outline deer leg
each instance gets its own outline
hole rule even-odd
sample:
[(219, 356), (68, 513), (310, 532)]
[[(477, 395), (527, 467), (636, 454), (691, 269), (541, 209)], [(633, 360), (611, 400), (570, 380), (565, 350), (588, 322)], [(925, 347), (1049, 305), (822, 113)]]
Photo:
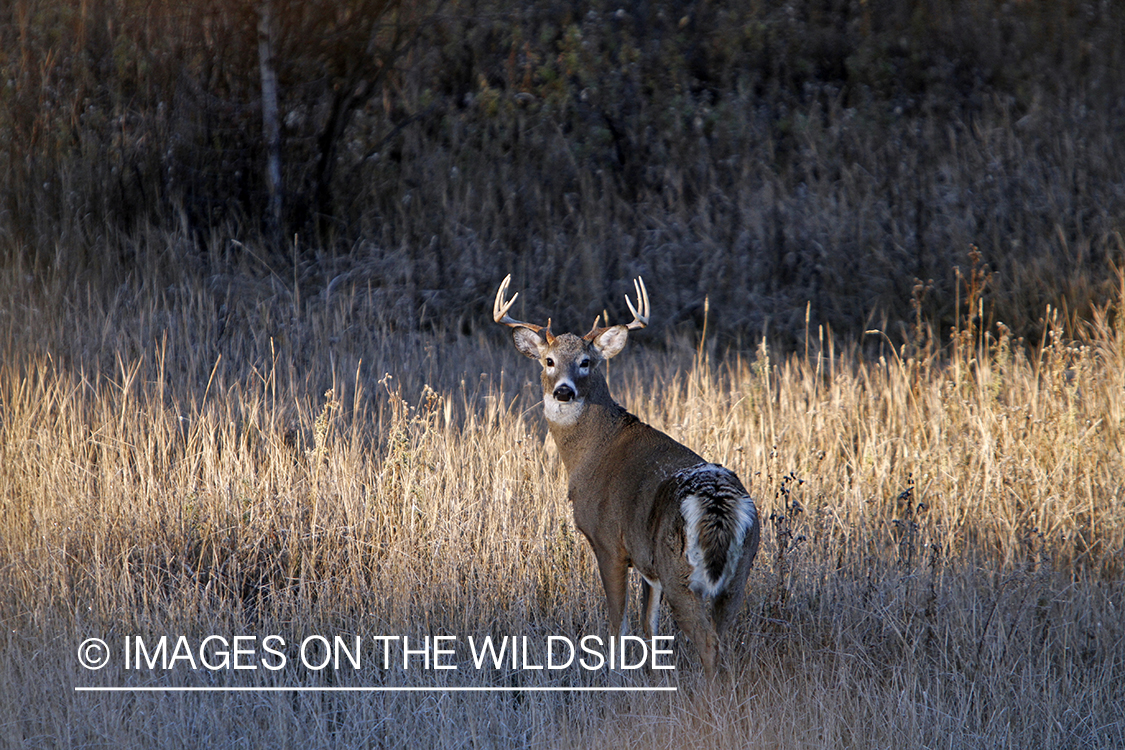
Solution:
[(628, 566), (624, 556), (597, 548), (595, 551), (602, 580), (607, 599), (610, 630), (611, 635), (622, 635), (627, 625), (625, 619), (626, 599), (628, 576)]
[(721, 636), (729, 626), (739, 611), (744, 598), (745, 591), (743, 585), (732, 582), (730, 586), (716, 597), (714, 601), (712, 616), (716, 633)]
[(706, 677), (710, 680), (714, 679), (716, 671), (718, 638), (714, 627), (705, 610), (703, 600), (682, 583), (668, 587), (668, 599), (675, 621), (698, 651)]
[(643, 625), (646, 638), (651, 640), (656, 633), (659, 620), (659, 612), (662, 596), (662, 585), (658, 582), (652, 582), (642, 576), (642, 599)]
[[(744, 597), (744, 586), (739, 582), (731, 582), (730, 586), (715, 598), (712, 609), (712, 620), (717, 636), (722, 636), (740, 610)], [(719, 651), (724, 660), (730, 652), (729, 642), (719, 639)]]
[(712, 616), (717, 633), (721, 636), (740, 610), (745, 594), (745, 588), (750, 569), (758, 548), (758, 529), (755, 525), (747, 537), (743, 547), (742, 556), (735, 574), (728, 584), (725, 590), (717, 596), (714, 603)]

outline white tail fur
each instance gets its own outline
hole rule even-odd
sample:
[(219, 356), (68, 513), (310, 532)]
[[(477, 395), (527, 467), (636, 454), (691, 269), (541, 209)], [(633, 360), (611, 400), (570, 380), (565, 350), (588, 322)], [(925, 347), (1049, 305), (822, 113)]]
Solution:
[[(701, 596), (715, 597), (725, 589), (736, 572), (742, 546), (748, 531), (757, 524), (756, 507), (733, 473), (718, 464), (705, 463), (676, 472), (675, 478), (680, 486), (678, 491), (681, 496), (680, 509), (685, 521), (685, 554), (691, 566), (690, 588)], [(710, 545), (706, 538), (709, 534), (714, 537)]]

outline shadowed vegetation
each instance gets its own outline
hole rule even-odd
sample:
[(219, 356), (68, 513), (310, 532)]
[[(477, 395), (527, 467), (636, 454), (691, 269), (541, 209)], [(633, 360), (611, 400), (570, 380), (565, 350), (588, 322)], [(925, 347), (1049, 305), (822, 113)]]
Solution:
[(272, 241), (267, 231), (266, 141), (261, 117), (260, 3), (16, 0), (0, 11), (0, 181), (0, 250), (97, 279), (110, 267), (133, 268), (150, 227), (186, 236), (176, 259), (212, 274), (247, 268), (256, 278), (296, 275), (308, 294), (348, 285), (386, 295), (407, 327), (463, 316), (467, 331), (498, 278), (512, 270), (515, 284), (566, 319), (592, 320), (600, 300), (626, 292), (625, 280), (643, 274), (668, 309), (663, 325), (699, 328), (704, 294), (725, 311), (712, 333), (754, 341), (765, 328), (787, 347), (802, 341), (806, 318), (853, 336), (874, 322), (908, 319), (914, 278), (933, 284), (924, 309), (944, 338), (954, 322), (955, 269), (975, 244), (999, 276), (988, 309), (1018, 337), (1041, 339), (1046, 304), (1061, 308), (1068, 333), (1112, 292), (1112, 263), (1121, 264), (1122, 159), (1125, 11), (1119, 3), (853, 0), (772, 2), (537, 3), (437, 2), (270, 0), (272, 57), (278, 82), (283, 218)]

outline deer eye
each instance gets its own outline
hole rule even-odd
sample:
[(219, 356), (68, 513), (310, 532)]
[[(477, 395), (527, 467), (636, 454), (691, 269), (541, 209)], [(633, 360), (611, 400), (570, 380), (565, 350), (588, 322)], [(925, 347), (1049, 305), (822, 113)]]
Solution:
[(586, 358), (581, 361), (580, 366), (582, 368), (588, 368), (590, 365), (590, 358)]
[(546, 365), (549, 367), (554, 367), (555, 365), (553, 358), (548, 357), (546, 360)]

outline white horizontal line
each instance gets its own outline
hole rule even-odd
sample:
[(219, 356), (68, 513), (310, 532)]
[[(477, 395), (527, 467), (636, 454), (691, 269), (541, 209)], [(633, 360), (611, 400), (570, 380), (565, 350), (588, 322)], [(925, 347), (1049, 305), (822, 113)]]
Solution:
[(131, 687), (109, 686), (75, 686), (75, 692), (646, 692), (676, 692), (678, 688), (671, 686), (643, 687), (564, 687), (542, 686), (517, 687), (503, 686), (492, 687), (486, 686), (434, 687), (412, 686), (355, 687), (344, 686), (304, 687), (267, 686), (263, 687), (233, 686), (228, 687), (216, 686), (201, 686), (197, 687), (183, 686), (158, 687), (148, 686)]

